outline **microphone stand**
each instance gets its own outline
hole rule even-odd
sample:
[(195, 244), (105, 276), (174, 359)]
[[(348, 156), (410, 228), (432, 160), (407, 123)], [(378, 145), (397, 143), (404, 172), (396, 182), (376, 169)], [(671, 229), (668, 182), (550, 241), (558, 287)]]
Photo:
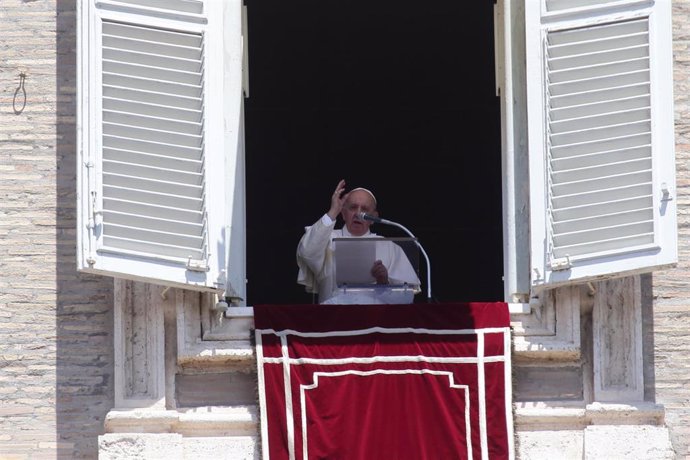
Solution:
[(432, 296), (431, 292), (431, 268), (428, 256), (426, 252), (414, 234), (408, 229), (399, 223), (365, 214), (360, 216), (367, 220), (370, 220), (376, 223), (381, 223), (383, 224), (395, 226), (401, 229), (414, 239), (417, 246), (420, 250), (423, 255), (424, 256), (427, 268), (427, 302), (431, 303)]

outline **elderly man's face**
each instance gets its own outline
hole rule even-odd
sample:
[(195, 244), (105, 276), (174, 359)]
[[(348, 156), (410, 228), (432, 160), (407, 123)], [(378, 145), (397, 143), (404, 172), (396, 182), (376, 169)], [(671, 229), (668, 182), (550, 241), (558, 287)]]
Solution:
[(350, 193), (342, 209), (341, 213), (348, 231), (355, 236), (360, 236), (365, 234), (369, 229), (371, 222), (360, 219), (356, 216), (362, 212), (376, 216), (378, 215), (375, 202), (372, 196), (368, 193), (362, 190), (356, 190)]

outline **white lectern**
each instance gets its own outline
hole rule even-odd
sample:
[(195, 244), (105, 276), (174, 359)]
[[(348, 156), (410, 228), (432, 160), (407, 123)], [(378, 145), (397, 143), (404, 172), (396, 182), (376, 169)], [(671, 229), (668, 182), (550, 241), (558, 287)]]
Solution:
[[(414, 295), (421, 290), (418, 272), (418, 246), (415, 238), (359, 237), (361, 238), (334, 238), (337, 293), (324, 304), (413, 304)], [(381, 260), (389, 269), (389, 284), (383, 285), (376, 284), (370, 272), (375, 260)]]

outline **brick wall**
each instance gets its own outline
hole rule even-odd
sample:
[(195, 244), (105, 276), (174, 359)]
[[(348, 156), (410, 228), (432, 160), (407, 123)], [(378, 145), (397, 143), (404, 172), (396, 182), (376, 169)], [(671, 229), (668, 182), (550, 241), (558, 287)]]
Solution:
[[(95, 458), (97, 454), (97, 437), (103, 430), (103, 418), (112, 405), (112, 279), (77, 275), (75, 259), (75, 95), (76, 87), (75, 64), (75, 1), (36, 1), (3, 0), (0, 4), (0, 452), (0, 458), (59, 458)], [(26, 105), (21, 113), (15, 114), (24, 105), (23, 92), (14, 97), (20, 82), (20, 72), (25, 72)]]
[(666, 406), (666, 423), (670, 426), (672, 439), (678, 458), (690, 458), (690, 256), (690, 212), (688, 206), (690, 202), (690, 0), (675, 0), (673, 4), (674, 64), (674, 88), (676, 132), (677, 201), (679, 225), (679, 264), (675, 269), (653, 274), (654, 316), (654, 350), (655, 372), (654, 378), (656, 401)]

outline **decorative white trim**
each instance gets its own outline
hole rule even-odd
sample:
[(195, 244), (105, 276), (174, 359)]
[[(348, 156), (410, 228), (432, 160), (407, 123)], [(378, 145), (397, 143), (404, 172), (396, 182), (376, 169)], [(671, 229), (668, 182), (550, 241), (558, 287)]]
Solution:
[[(267, 423), (260, 423), (260, 428), (262, 452), (262, 459), (269, 460)], [(261, 363), (265, 359), (263, 355), (263, 339), (262, 335), (258, 334), (256, 336), (256, 355), (257, 363)], [(260, 420), (266, 420), (267, 415), (266, 410), (266, 397), (265, 392), (258, 391), (259, 398)], [(257, 366), (257, 372), (258, 388), (265, 388), (265, 378), (263, 366)]]
[[(483, 459), (488, 459), (487, 426), (486, 415), (486, 400), (485, 387), (486, 383), (485, 378), (484, 355), (484, 333), (477, 333), (477, 359), (478, 394), (480, 438), (481, 455)], [(509, 354), (509, 351), (505, 351), (504, 354)]]
[(286, 410), (286, 426), (288, 441), (289, 460), (295, 460), (294, 431), (294, 424), (291, 381), (290, 374), (290, 363), (288, 362), (289, 354), (287, 346), (287, 337), (285, 336), (280, 337), (281, 343), (281, 351), (283, 359), (283, 373)]
[(450, 388), (463, 389), (465, 398), (465, 411), (464, 409), (467, 446), (467, 459), (472, 458), (472, 450), (470, 412), (469, 385), (458, 385), (454, 383), (454, 375), (450, 372), (425, 369), (417, 370), (412, 369), (392, 370), (377, 369), (370, 371), (364, 371), (350, 370), (335, 372), (315, 372), (313, 375), (314, 383), (307, 385), (300, 385), (300, 401), (302, 425), (303, 454), (304, 460), (308, 460), (308, 441), (306, 407), (306, 391), (317, 388), (319, 384), (319, 377), (337, 377), (347, 375), (370, 376), (383, 374), (386, 375), (421, 375), (425, 374), (445, 376), (448, 377)]

